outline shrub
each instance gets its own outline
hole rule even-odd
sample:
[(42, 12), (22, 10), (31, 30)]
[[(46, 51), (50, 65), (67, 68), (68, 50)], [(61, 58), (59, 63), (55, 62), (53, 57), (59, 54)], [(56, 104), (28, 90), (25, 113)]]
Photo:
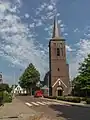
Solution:
[(12, 97), (9, 93), (5, 92), (0, 92), (0, 104), (2, 104), (2, 102), (12, 102)]
[(47, 95), (43, 95), (44, 98), (49, 98), (49, 96)]
[(65, 100), (65, 97), (63, 96), (59, 96), (58, 95), (57, 100)]
[(86, 101), (87, 104), (90, 104), (90, 98), (87, 98)]
[(49, 99), (56, 99), (58, 97), (54, 96), (48, 96)]
[(0, 97), (0, 107), (2, 104), (2, 100), (3, 100), (1, 96)]
[(65, 97), (65, 101), (71, 102), (80, 103), (81, 101), (82, 100), (78, 97)]
[(53, 96), (44, 96), (45, 98), (54, 99), (61, 100), (65, 101), (70, 102), (80, 103), (81, 102), (81, 98), (79, 97), (67, 96), (57, 96), (59, 97)]
[(56, 98), (58, 99), (56, 100), (61, 100), (71, 102), (80, 103), (81, 99), (78, 97), (66, 96), (61, 96)]
[(4, 102), (12, 102), (12, 96), (10, 94), (6, 93), (5, 94), (4, 92), (3, 97)]
[(81, 97), (81, 101), (86, 101), (87, 98), (85, 97)]
[(49, 96), (45, 95), (42, 97), (52, 99), (56, 99), (58, 97), (54, 96)]
[(29, 95), (24, 93), (24, 94), (19, 93), (21, 94), (16, 95), (19, 96), (27, 96)]

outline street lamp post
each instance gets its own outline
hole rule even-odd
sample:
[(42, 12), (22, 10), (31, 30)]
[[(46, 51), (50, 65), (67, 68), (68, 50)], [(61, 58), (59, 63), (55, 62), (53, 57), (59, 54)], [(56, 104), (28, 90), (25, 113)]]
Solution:
[(14, 80), (13, 91), (13, 97), (15, 97), (14, 88), (15, 90), (15, 82), (16, 84), (15, 79), (15, 70), (14, 73)]
[[(1, 71), (0, 76), (0, 84), (4, 85), (3, 84), (2, 73)], [(4, 105), (4, 103), (3, 96), (4, 98), (3, 93), (3, 86), (1, 92), (2, 90), (2, 105)]]

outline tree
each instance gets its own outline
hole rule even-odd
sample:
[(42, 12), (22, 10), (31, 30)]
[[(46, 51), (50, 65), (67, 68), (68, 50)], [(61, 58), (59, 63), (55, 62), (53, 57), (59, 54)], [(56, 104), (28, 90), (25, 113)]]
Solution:
[(37, 82), (40, 81), (40, 73), (39, 72), (31, 62), (28, 67), (27, 67), (22, 75), (19, 79), (19, 83), (21, 87), (26, 89), (28, 93), (29, 91), (29, 93), (32, 92), (32, 88), (35, 87)]
[(7, 91), (9, 94), (11, 91), (11, 89), (8, 84), (4, 83), (1, 83), (0, 86), (0, 91)]
[(78, 95), (84, 94), (82, 95), (88, 96), (86, 95), (90, 95), (90, 54), (88, 54), (87, 58), (85, 58), (83, 62), (80, 64), (79, 71), (79, 75), (75, 78), (74, 78), (73, 82), (74, 90), (73, 88), (74, 92), (79, 93), (81, 93)]

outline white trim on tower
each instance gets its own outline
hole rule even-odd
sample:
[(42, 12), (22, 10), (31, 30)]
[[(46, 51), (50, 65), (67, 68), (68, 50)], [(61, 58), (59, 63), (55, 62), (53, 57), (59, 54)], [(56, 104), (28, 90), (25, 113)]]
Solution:
[(67, 89), (67, 87), (64, 83), (59, 77), (52, 87), (53, 87), (60, 81)]

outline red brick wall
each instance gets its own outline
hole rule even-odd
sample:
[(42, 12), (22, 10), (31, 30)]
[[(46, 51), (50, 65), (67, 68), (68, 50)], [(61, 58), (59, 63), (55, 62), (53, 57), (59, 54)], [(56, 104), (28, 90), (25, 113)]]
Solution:
[[(50, 62), (49, 60), (50, 64), (51, 78), (51, 86), (56, 82), (59, 77), (68, 87), (68, 88), (65, 88), (65, 86), (63, 86), (64, 90), (64, 94), (68, 94), (69, 85), (69, 67), (66, 63), (66, 54), (65, 41), (55, 40), (53, 41), (52, 39), (50, 42), (49, 48), (50, 47), (49, 51), (50, 53), (50, 57), (49, 55), (50, 58)], [(57, 56), (56, 51), (57, 47), (57, 43), (62, 43), (63, 45), (63, 53), (64, 51), (63, 56)], [(55, 97), (56, 93), (56, 92), (58, 84), (55, 84), (57, 85), (53, 88), (52, 89), (52, 95), (54, 95)], [(58, 70), (59, 67), (59, 72)]]

